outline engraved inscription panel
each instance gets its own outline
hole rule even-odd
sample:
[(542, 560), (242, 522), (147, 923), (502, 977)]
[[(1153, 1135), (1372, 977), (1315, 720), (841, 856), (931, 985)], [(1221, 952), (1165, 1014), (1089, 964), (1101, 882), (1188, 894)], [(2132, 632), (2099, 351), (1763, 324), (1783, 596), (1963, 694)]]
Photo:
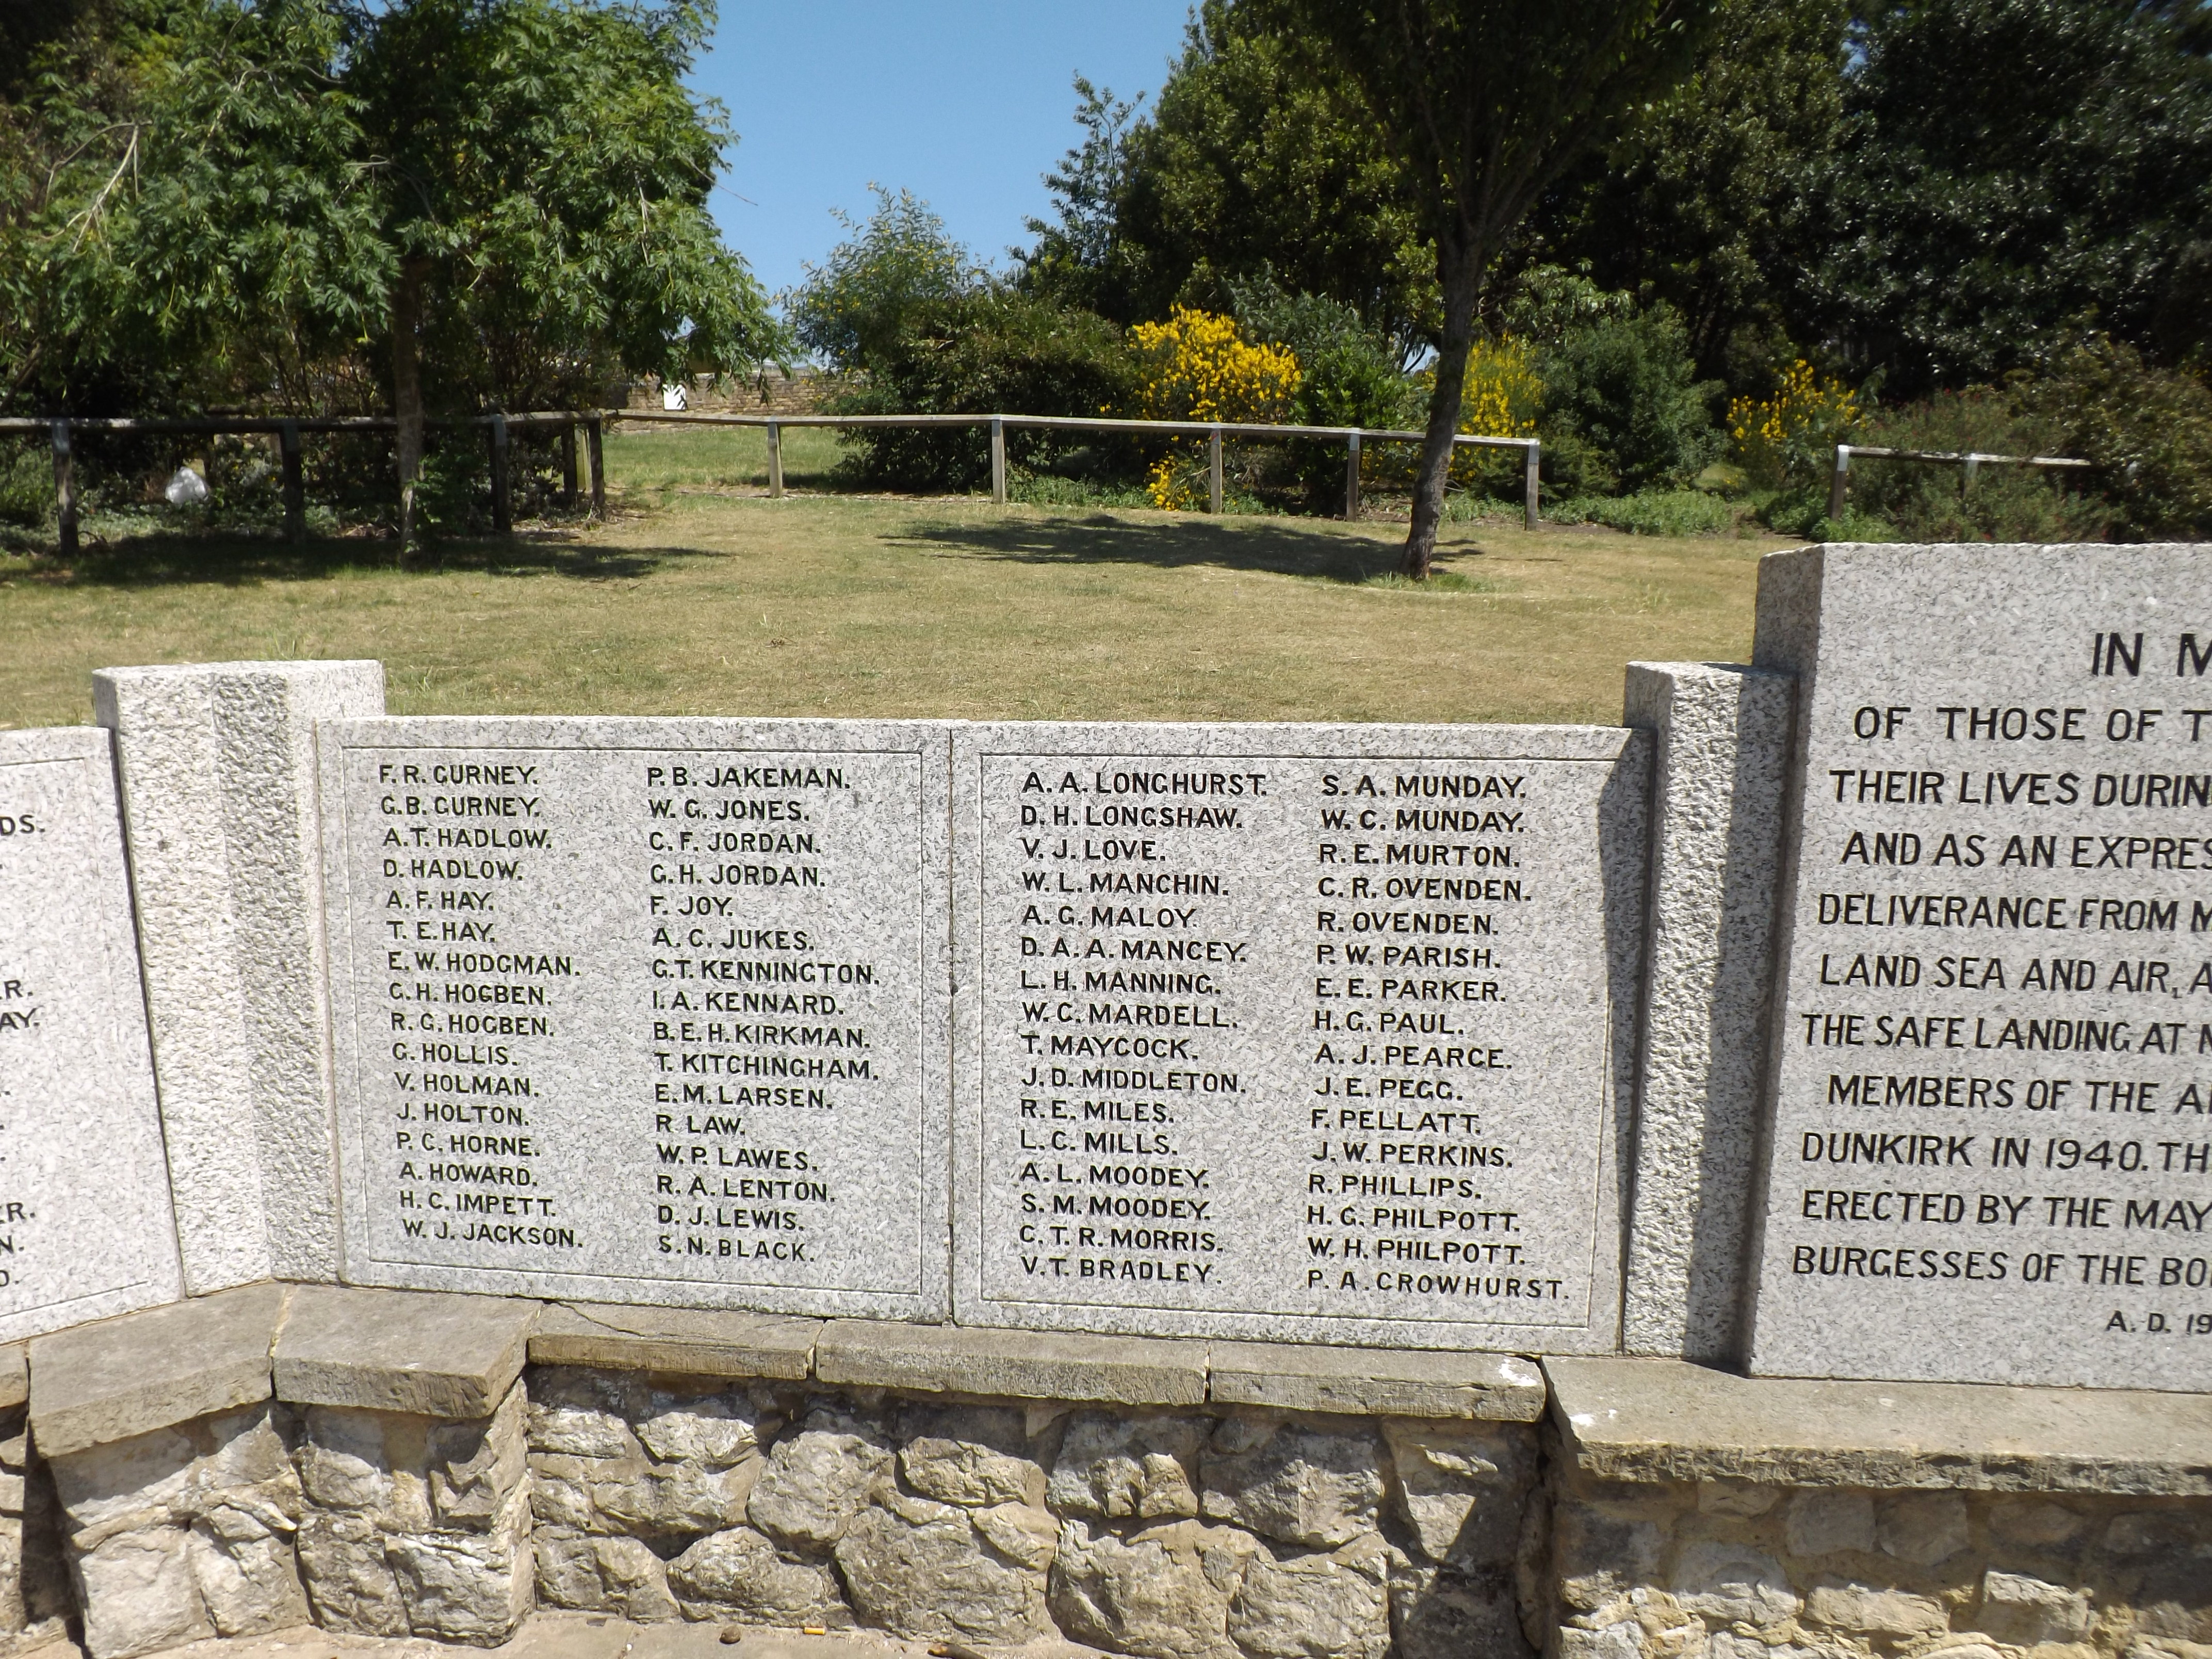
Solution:
[(825, 1314), (941, 1317), (945, 1302), (943, 885), (944, 743), (941, 728), (901, 723), (429, 720), (337, 723), (322, 729), (329, 831), (349, 1278), (355, 1282)]

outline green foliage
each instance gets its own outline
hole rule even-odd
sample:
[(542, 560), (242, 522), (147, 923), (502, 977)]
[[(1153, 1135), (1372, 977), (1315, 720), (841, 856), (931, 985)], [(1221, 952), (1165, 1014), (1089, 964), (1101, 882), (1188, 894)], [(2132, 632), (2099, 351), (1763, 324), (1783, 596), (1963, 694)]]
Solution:
[(1251, 340), (1285, 347), (1296, 357), (1303, 377), (1292, 404), (1291, 420), (1299, 424), (1393, 428), (1415, 417), (1415, 384), (1401, 371), (1395, 349), (1385, 336), (1369, 327), (1352, 307), (1319, 295), (1291, 293), (1267, 270), (1251, 281), (1229, 283), (1235, 317), (1243, 333)]
[(1285, 25), (1278, 0), (1202, 0), (1152, 113), (1144, 116), (1079, 81), (1084, 141), (1046, 180), (1057, 198), (1056, 222), (1032, 224), (1038, 242), (1024, 258), (1024, 285), (1127, 323), (1163, 316), (1176, 303), (1221, 312), (1232, 307), (1228, 284), (1271, 275), (1291, 291), (1322, 295), (1349, 306), (1401, 346), (1416, 337), (1435, 312), (1433, 262), (1423, 246), (1403, 178), (1359, 92), (1308, 34)]
[(965, 249), (949, 236), (940, 216), (905, 189), (895, 194), (879, 185), (872, 185), (878, 204), (865, 223), (856, 224), (840, 210), (836, 216), (851, 234), (833, 250), (821, 267), (809, 266), (807, 278), (790, 298), (787, 308), (799, 343), (846, 373), (870, 373), (896, 351), (926, 311), (977, 292), (985, 278)]
[(2065, 453), (2097, 462), (2099, 481), (2112, 509), (2112, 532), (2128, 539), (2201, 539), (2212, 535), (2212, 388), (2190, 372), (2155, 368), (2129, 345), (2101, 339), (2062, 353), (2046, 377), (2025, 387), (2020, 399), (2026, 410), (2045, 422)]
[(1565, 489), (1638, 491), (1686, 483), (1719, 456), (1724, 442), (1709, 408), (1711, 388), (1698, 384), (1682, 322), (1672, 308), (1662, 305), (1626, 316), (1617, 315), (1571, 328), (1538, 359), (1545, 403), (1543, 434), (1559, 484)]
[[(1134, 392), (1134, 367), (1118, 330), (1104, 319), (989, 283), (969, 292), (919, 302), (905, 312), (900, 332), (878, 345), (868, 361), (868, 386), (838, 401), (840, 413), (1022, 413), (1093, 416), (1123, 406)], [(961, 490), (988, 483), (988, 434), (977, 427), (949, 428), (861, 428), (848, 434), (854, 477), (866, 483), (914, 489)], [(1098, 434), (1016, 428), (1006, 434), (1010, 459), (1032, 471), (1045, 471), (1079, 452), (1099, 453)]]
[[(1919, 542), (2100, 540), (2111, 514), (2094, 495), (2081, 494), (2084, 480), (2064, 473), (2007, 465), (1979, 465), (1970, 482), (1962, 465), (1852, 457), (1851, 508), (1886, 522), (1901, 539)], [(2049, 454), (2059, 453), (2056, 423), (2024, 410), (2002, 390), (1984, 387), (1941, 393), (1911, 404), (1877, 412), (1865, 422), (1860, 442), (1940, 453)]]
[(1790, 360), (1789, 337), (1804, 308), (1797, 275), (1816, 265), (1833, 228), (1820, 216), (1812, 185), (1844, 134), (1845, 39), (1851, 9), (1841, 0), (1727, 0), (1692, 73), (1672, 93), (1645, 107), (1613, 143), (1583, 158), (1534, 216), (1525, 258), (1560, 261), (1586, 270), (1597, 287), (1667, 301), (1682, 315), (1700, 374), (1750, 391)]
[(1600, 524), (1632, 534), (1666, 536), (1711, 536), (1728, 534), (1735, 527), (1736, 513), (1725, 500), (1705, 490), (1693, 489), (1648, 489), (1625, 495), (1571, 498), (1546, 509), (1545, 516), (1554, 522)]
[(713, 19), (704, 4), (593, 3), (592, 0), (400, 0), (376, 7), (319, 0), (97, 0), (75, 27), (42, 32), (25, 94), (0, 111), (0, 309), (28, 323), (0, 337), (0, 401), (85, 412), (248, 400), (304, 413), (379, 408), (386, 404), (392, 295), (404, 268), (422, 285), (425, 382), (445, 409), (542, 406), (593, 394), (614, 372), (743, 369), (779, 343), (763, 293), (716, 234), (705, 202), (730, 135), (718, 109), (695, 100), (681, 83)]
[(2039, 357), (2088, 319), (2117, 337), (2178, 358), (2212, 343), (2212, 77), (2177, 27), (2150, 9), (2084, 0), (1896, 0), (1869, 13), (1860, 43), (1864, 64), (1846, 80), (1850, 125), (1818, 204), (1829, 234), (1810, 307), (1811, 324), (1887, 366), (1893, 394), (1990, 380)]

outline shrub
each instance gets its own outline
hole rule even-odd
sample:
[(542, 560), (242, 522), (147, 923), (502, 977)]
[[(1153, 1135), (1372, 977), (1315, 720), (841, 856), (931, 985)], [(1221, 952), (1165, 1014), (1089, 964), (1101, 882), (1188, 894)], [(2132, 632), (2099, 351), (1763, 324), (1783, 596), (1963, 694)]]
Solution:
[[(1982, 465), (1969, 479), (1963, 466), (1853, 456), (1850, 471), (1852, 508), (1888, 524), (1901, 539), (1917, 542), (2045, 542), (2103, 538), (2112, 517), (2108, 505), (2077, 474), (2008, 465)], [(2014, 396), (1990, 387), (1944, 393), (1871, 416), (1865, 422), (1864, 441), (1871, 445), (1946, 453), (1980, 453), (2021, 456), (2059, 453), (2063, 435), (2053, 421), (2023, 406)]]
[[(1247, 342), (1232, 318), (1177, 307), (1166, 322), (1138, 324), (1129, 332), (1137, 365), (1134, 406), (1140, 419), (1265, 423), (1283, 422), (1289, 416), (1303, 378), (1297, 356), (1279, 345)], [(1176, 441), (1152, 468), (1148, 483), (1155, 505), (1171, 511), (1191, 504), (1203, 487), (1198, 481), (1205, 445), (1195, 438)]]
[[(993, 284), (966, 294), (917, 303), (908, 310), (902, 329), (875, 346), (866, 387), (836, 400), (836, 413), (1025, 413), (1091, 416), (1123, 405), (1134, 392), (1133, 367), (1115, 327), (1099, 318)], [(847, 434), (850, 472), (862, 482), (916, 489), (965, 489), (988, 480), (988, 431), (980, 427), (948, 428), (863, 428)], [(1078, 451), (1096, 454), (1104, 449), (1095, 434), (1015, 428), (1006, 433), (1010, 462), (1042, 471)]]
[(928, 205), (903, 189), (895, 196), (879, 185), (871, 185), (878, 201), (866, 223), (857, 225), (841, 211), (835, 216), (851, 234), (834, 249), (822, 267), (808, 266), (806, 280), (789, 296), (789, 310), (799, 342), (846, 372), (874, 373), (892, 355), (923, 312), (973, 295), (984, 285), (984, 276)]
[(1858, 398), (1838, 380), (1820, 378), (1810, 364), (1800, 358), (1782, 374), (1774, 394), (1765, 399), (1738, 398), (1730, 404), (1728, 424), (1735, 457), (1753, 485), (1771, 491), (1826, 488), (1832, 470), (1835, 444), (1853, 441), (1862, 416)]
[(34, 528), (43, 524), (54, 506), (55, 482), (50, 453), (43, 445), (35, 447), (27, 445), (0, 447), (0, 522)]
[(1699, 489), (1646, 490), (1621, 497), (1579, 498), (1563, 502), (1547, 515), (1557, 522), (1600, 524), (1632, 534), (1677, 536), (1711, 536), (1729, 533), (1735, 527), (1735, 514), (1729, 503), (1719, 496)]
[[(1373, 428), (1405, 428), (1423, 418), (1419, 385), (1401, 370), (1397, 353), (1387, 337), (1368, 327), (1354, 307), (1321, 295), (1289, 294), (1270, 279), (1247, 284), (1230, 283), (1240, 328), (1249, 339), (1287, 349), (1296, 359), (1302, 374), (1290, 416), (1297, 424)], [(1308, 440), (1287, 445), (1289, 467), (1316, 505), (1335, 501), (1342, 489), (1346, 453), (1341, 444)]]
[(1686, 330), (1673, 308), (1662, 305), (1629, 315), (1613, 315), (1570, 328), (1539, 356), (1538, 368), (1543, 386), (1543, 433), (1562, 484), (1571, 470), (1586, 489), (1634, 491), (1686, 483), (1719, 456), (1723, 441), (1712, 420), (1709, 389), (1697, 382)]
[(2112, 507), (2112, 532), (2129, 539), (2212, 536), (2212, 388), (2186, 372), (2148, 367), (2131, 345), (2101, 340), (2071, 349), (2055, 362), (2046, 378), (2021, 388), (2021, 408), (2047, 422), (2063, 451), (2098, 463), (2098, 482)]

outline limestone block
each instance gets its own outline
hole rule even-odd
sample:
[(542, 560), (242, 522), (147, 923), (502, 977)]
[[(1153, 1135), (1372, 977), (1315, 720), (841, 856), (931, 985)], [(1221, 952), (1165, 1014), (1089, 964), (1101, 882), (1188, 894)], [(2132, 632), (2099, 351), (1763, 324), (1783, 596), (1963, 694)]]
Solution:
[(235, 1510), (224, 1510), (197, 1520), (188, 1532), (186, 1553), (195, 1586), (217, 1632), (227, 1637), (245, 1636), (306, 1623), (309, 1613), (298, 1569), (292, 1528), (280, 1534), (263, 1530), (253, 1519)]
[(1724, 1362), (1741, 1352), (1739, 1317), (1759, 1109), (1784, 826), (1784, 789), (1796, 687), (1791, 676), (1722, 664), (1638, 664), (1627, 669), (1623, 723), (1656, 733), (1650, 938), (1643, 995), (1643, 1046), (1622, 1339), (1628, 1352)]
[(1001, 1553), (1021, 1566), (1040, 1569), (1048, 1568), (1057, 1551), (1058, 1523), (1048, 1510), (1025, 1504), (1011, 1502), (970, 1512), (970, 1519), (980, 1534)]
[(620, 1413), (601, 1407), (540, 1403), (534, 1399), (528, 1407), (528, 1443), (531, 1452), (593, 1459), (641, 1457), (642, 1445)]
[(434, 1422), (424, 1435), (426, 1473), (433, 1516), (440, 1527), (467, 1530), (489, 1529), (526, 1475), (526, 1404), (523, 1384), (516, 1382), (489, 1419)]
[(1535, 1477), (1534, 1436), (1517, 1425), (1388, 1419), (1382, 1425), (1390, 1455), (1392, 1503), (1423, 1554), (1434, 1561), (1462, 1566), (1493, 1567), (1510, 1562), (1520, 1543), (1526, 1499)]
[(692, 1462), (713, 1468), (726, 1468), (754, 1457), (759, 1450), (752, 1413), (725, 1395), (712, 1395), (679, 1402), (663, 1395), (654, 1402), (656, 1409), (634, 1425), (635, 1436), (654, 1459), (665, 1462)]
[(1226, 1633), (1229, 1602), (1241, 1584), (1246, 1562), (1259, 1547), (1248, 1534), (1185, 1520), (1140, 1529), (1125, 1539), (1073, 1520), (1064, 1523), (1049, 1583), (1050, 1609), (1062, 1632), (1077, 1641), (1146, 1659), (1233, 1659), (1238, 1652)]
[(1392, 1575), (1390, 1585), (1391, 1627), (1398, 1659), (1463, 1659), (1475, 1654), (1488, 1659), (1527, 1659), (1528, 1650), (1510, 1587), (1498, 1574), (1467, 1575), (1438, 1569), (1429, 1563), (1403, 1562)]
[(1999, 1641), (2021, 1646), (2075, 1641), (2086, 1634), (2093, 1620), (2087, 1596), (2082, 1592), (2026, 1576), (1991, 1570), (1984, 1573), (1980, 1606), (1972, 1623), (1976, 1631)]
[(836, 1544), (835, 1557), (856, 1610), (866, 1622), (908, 1636), (1017, 1644), (1049, 1634), (1053, 1628), (1046, 1610), (1047, 1564), (1030, 1553), (1034, 1565), (1010, 1558), (991, 1545), (963, 1508), (891, 1493), (882, 1505), (869, 1508), (853, 1519)]
[(2062, 1505), (2042, 1499), (2029, 1498), (2009, 1498), (1993, 1503), (1987, 1519), (1991, 1534), (2003, 1542), (2032, 1547), (2049, 1547), (2063, 1544), (2078, 1535), (2083, 1524), (2081, 1516)]
[(1872, 1586), (1831, 1577), (1814, 1584), (1806, 1598), (1806, 1614), (1814, 1622), (1851, 1633), (1903, 1639), (1925, 1638), (1946, 1630), (1948, 1623), (1942, 1603), (1934, 1598), (1889, 1587)]
[(586, 1612), (611, 1613), (637, 1622), (659, 1622), (680, 1617), (680, 1611), (668, 1587), (666, 1566), (643, 1540), (622, 1537), (592, 1537), (567, 1529), (538, 1526), (532, 1534), (539, 1603)]
[(849, 1628), (854, 1614), (843, 1601), (836, 1577), (826, 1566), (784, 1555), (763, 1534), (740, 1526), (703, 1537), (667, 1565), (667, 1583), (685, 1617), (755, 1625)]
[[(384, 1414), (331, 1407), (313, 1407), (305, 1415), (305, 1433), (297, 1460), (304, 1491), (309, 1501), (322, 1509), (397, 1517), (399, 1491), (386, 1437), (387, 1420)], [(416, 1504), (408, 1521), (414, 1525), (428, 1522), (427, 1497)]]
[(34, 1375), (28, 1410), (32, 1437), (42, 1455), (52, 1459), (270, 1398), (270, 1345), (285, 1311), (287, 1286), (264, 1283), (36, 1338), (30, 1346)]
[(1773, 1624), (1795, 1616), (1802, 1604), (1774, 1557), (1748, 1547), (1721, 1541), (1702, 1540), (1687, 1545), (1681, 1552), (1670, 1587), (1677, 1602), (1686, 1610), (1720, 1623)]
[(173, 1635), (176, 1629), (245, 1636), (301, 1622), (307, 1612), (293, 1544), (302, 1503), (285, 1438), (266, 1402), (69, 1455), (52, 1462), (56, 1491), (67, 1522), (70, 1563), (97, 1659), (193, 1638)]
[(1820, 1556), (1846, 1551), (1866, 1552), (1875, 1549), (1875, 1534), (1873, 1503), (1869, 1493), (1844, 1490), (1808, 1490), (1794, 1494), (1785, 1511), (1784, 1529), (1790, 1552), (1799, 1556)]
[(1382, 1490), (1380, 1448), (1370, 1429), (1322, 1429), (1306, 1424), (1231, 1419), (1218, 1424), (1201, 1453), (1202, 1513), (1209, 1519), (1230, 1521), (1273, 1540), (1313, 1547), (1334, 1548), (1376, 1528)]
[(243, 663), (104, 670), (93, 676), (97, 721), (113, 731), (126, 822), (139, 945), (185, 1285), (193, 1295), (272, 1277), (334, 1282), (339, 1257), (331, 1113), (314, 721), (383, 713), (381, 665), (356, 662)]
[(1066, 1428), (1048, 1488), (1048, 1503), (1059, 1514), (1152, 1520), (1196, 1516), (1200, 1508), (1193, 1478), (1206, 1432), (1200, 1423), (1188, 1417), (1140, 1417), (1082, 1412), (1071, 1418)]
[(530, 1504), (537, 1522), (580, 1532), (603, 1532), (608, 1529), (593, 1503), (592, 1488), (602, 1472), (611, 1472), (609, 1479), (620, 1479), (635, 1466), (629, 1461), (585, 1459), (547, 1454), (531, 1457)]
[(1580, 1613), (1593, 1613), (1616, 1602), (1633, 1588), (1656, 1583), (1665, 1540), (1658, 1524), (1641, 1516), (1617, 1513), (1601, 1505), (1570, 1502), (1555, 1510), (1553, 1522), (1559, 1593), (1565, 1604)]
[(1643, 1659), (1638, 1625), (1627, 1620), (1590, 1630), (1563, 1626), (1559, 1632), (1560, 1659)]
[(303, 1518), (297, 1541), (301, 1575), (315, 1613), (315, 1622), (325, 1629), (379, 1636), (404, 1636), (410, 1632), (406, 1604), (385, 1547), (385, 1534), (372, 1518), (360, 1514), (311, 1512)]
[(819, 1548), (836, 1544), (851, 1522), (890, 1481), (893, 1456), (877, 1426), (827, 1407), (811, 1412), (800, 1431), (779, 1441), (771, 1452), (748, 1501), (747, 1515), (753, 1526), (784, 1544)]
[(1969, 1540), (1966, 1506), (1963, 1497), (1954, 1492), (1909, 1493), (1884, 1500), (1877, 1516), (1877, 1537), (1881, 1552), (1922, 1567), (1936, 1565), (1967, 1547)]
[(1215, 1341), (1209, 1352), (1208, 1400), (1217, 1404), (1238, 1404), (1320, 1413), (1348, 1413), (1532, 1421), (1541, 1416), (1546, 1397), (1541, 1372), (1520, 1355), (1474, 1352), (1443, 1352), (1295, 1344)]
[(119, 1659), (213, 1636), (216, 1629), (201, 1598), (187, 1553), (188, 1532), (180, 1526), (158, 1526), (115, 1534), (71, 1560), (84, 1617), (85, 1647), (92, 1659)]
[(708, 1468), (683, 1463), (650, 1468), (617, 1464), (611, 1474), (591, 1480), (588, 1490), (591, 1506), (617, 1528), (650, 1537), (718, 1532), (743, 1523), (764, 1463), (757, 1456), (733, 1468)]
[(492, 1647), (506, 1640), (530, 1608), (535, 1574), (525, 1509), (519, 1522), (498, 1527), (488, 1533), (391, 1534), (385, 1546), (406, 1608), (409, 1627), (415, 1635)]
[(607, 1304), (558, 1303), (545, 1308), (530, 1337), (530, 1361), (545, 1366), (600, 1366), (681, 1376), (805, 1379), (811, 1375), (815, 1340), (822, 1325), (820, 1321), (711, 1310), (611, 1306)]
[(931, 1498), (971, 1507), (986, 1507), (1002, 1504), (1041, 1504), (1044, 1500), (1047, 1477), (1042, 1466), (1027, 1455), (1027, 1438), (1021, 1413), (1000, 1407), (922, 1408), (907, 1413), (900, 1426), (905, 1442), (899, 1454), (899, 1470), (909, 1489)]
[(1226, 1612), (1225, 1633), (1253, 1659), (1384, 1659), (1391, 1646), (1388, 1553), (1378, 1539), (1369, 1537), (1335, 1553), (1274, 1553), (1263, 1548), (1251, 1557)]
[(462, 1419), (489, 1417), (520, 1376), (538, 1304), (498, 1297), (354, 1288), (303, 1287), (297, 1291), (272, 1354), (277, 1397), (297, 1404), (343, 1407)]
[(1771, 1510), (1782, 1495), (1778, 1487), (1755, 1483), (1726, 1480), (1704, 1480), (1698, 1485), (1698, 1510), (1700, 1514), (1741, 1519), (1757, 1518)]

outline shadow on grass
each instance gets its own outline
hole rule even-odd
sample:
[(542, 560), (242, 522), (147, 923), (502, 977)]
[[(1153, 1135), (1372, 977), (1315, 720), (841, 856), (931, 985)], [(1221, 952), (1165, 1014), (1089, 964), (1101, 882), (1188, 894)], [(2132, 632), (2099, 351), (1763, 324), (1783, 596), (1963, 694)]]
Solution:
[[(1398, 544), (1283, 520), (1201, 518), (1131, 520), (1101, 513), (1078, 518), (1026, 518), (999, 524), (930, 526), (882, 538), (890, 545), (986, 558), (1045, 565), (1142, 564), (1162, 568), (1212, 567), (1228, 570), (1267, 572), (1357, 585), (1395, 570), (1401, 552)], [(1480, 552), (1479, 548), (1462, 543), (1438, 550), (1445, 558)]]
[(343, 538), (290, 544), (273, 539), (174, 534), (137, 535), (88, 546), (65, 565), (50, 552), (34, 562), (29, 575), (60, 585), (133, 588), (185, 586), (235, 586), (325, 580), (344, 574), (398, 572), (411, 574), (465, 573), (515, 576), (554, 575), (585, 581), (635, 580), (687, 555), (678, 550), (611, 549), (557, 532), (522, 532), (512, 537), (441, 540), (415, 552), (402, 565), (395, 542), (386, 538)]

